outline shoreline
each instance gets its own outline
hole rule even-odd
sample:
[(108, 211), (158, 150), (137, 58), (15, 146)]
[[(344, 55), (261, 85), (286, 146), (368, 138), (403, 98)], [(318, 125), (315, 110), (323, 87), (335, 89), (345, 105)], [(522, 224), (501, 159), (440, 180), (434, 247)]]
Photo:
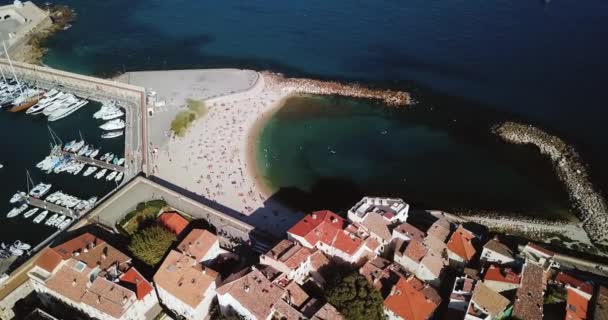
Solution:
[(254, 125), (250, 129), (246, 141), (246, 150), (248, 167), (247, 168), (248, 173), (256, 182), (259, 188), (259, 190), (264, 196), (269, 197), (276, 191), (270, 186), (261, 175), (259, 168), (259, 164), (257, 160), (257, 150), (261, 133), (271, 118), (284, 106), (288, 99), (296, 96), (296, 94), (289, 94), (278, 101), (268, 110), (261, 115), (260, 118), (255, 121)]

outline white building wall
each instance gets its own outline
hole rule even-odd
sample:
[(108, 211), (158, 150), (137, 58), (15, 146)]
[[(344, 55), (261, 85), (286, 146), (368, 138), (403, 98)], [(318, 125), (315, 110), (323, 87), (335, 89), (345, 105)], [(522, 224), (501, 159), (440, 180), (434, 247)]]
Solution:
[(417, 269), (418, 271), (419, 265), (419, 263), (415, 261), (404, 255), (402, 256), (395, 254), (394, 257), (394, 261), (403, 267), (407, 270), (413, 273), (415, 273)]
[(203, 263), (204, 264), (208, 263), (219, 255), (226, 252), (226, 251), (220, 248), (219, 244), (219, 240), (212, 245), (212, 246), (205, 255), (199, 262)]
[(406, 320), (408, 319), (404, 319), (394, 313), (390, 310), (386, 308), (384, 308), (384, 314), (387, 316), (387, 320)]
[(309, 243), (307, 240), (302, 237), (295, 235), (291, 233), (287, 233), (289, 241), (290, 240), (295, 241), (299, 243), (299, 244), (303, 246), (311, 249), (314, 248), (314, 245)]
[(419, 266), (415, 273), (416, 277), (425, 282), (426, 282), (435, 287), (437, 287), (440, 285), (439, 281), (440, 279), (436, 276), (425, 266), (423, 264), (419, 264)]
[(483, 248), (482, 253), (480, 258), (482, 261), (486, 261), (492, 263), (504, 264), (508, 264), (514, 262), (514, 258), (500, 254), (494, 251), (490, 250), (486, 248)]

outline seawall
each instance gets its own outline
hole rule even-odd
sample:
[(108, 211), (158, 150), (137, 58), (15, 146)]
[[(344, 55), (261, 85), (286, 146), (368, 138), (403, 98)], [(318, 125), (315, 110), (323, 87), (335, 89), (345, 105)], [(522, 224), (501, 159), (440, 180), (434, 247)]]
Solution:
[(325, 81), (301, 78), (287, 78), (280, 74), (266, 71), (262, 73), (268, 83), (280, 86), (283, 90), (301, 94), (330, 95), (337, 95), (357, 98), (361, 98), (381, 100), (388, 105), (393, 106), (405, 106), (411, 103), (411, 99), (408, 93), (401, 91), (368, 88), (357, 84), (346, 84), (333, 81)]
[(506, 122), (495, 127), (493, 131), (506, 142), (517, 144), (532, 144), (539, 148), (540, 152), (551, 159), (557, 175), (567, 189), (572, 203), (583, 222), (583, 226), (592, 241), (598, 244), (608, 245), (608, 233), (604, 231), (608, 226), (608, 207), (605, 200), (599, 192), (594, 189), (583, 162), (577, 152), (558, 137), (549, 134), (533, 126), (510, 122)]

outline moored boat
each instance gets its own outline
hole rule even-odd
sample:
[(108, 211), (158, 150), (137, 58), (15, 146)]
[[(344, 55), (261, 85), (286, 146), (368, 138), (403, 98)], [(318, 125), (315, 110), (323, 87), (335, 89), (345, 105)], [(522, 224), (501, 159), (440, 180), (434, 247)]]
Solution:
[(39, 208), (34, 208), (29, 210), (25, 213), (24, 214), (24, 218), (28, 218), (35, 214), (35, 213), (39, 211)]
[(7, 215), (7, 218), (12, 218), (18, 215), (24, 211), (28, 208), (28, 206), (27, 204), (23, 204), (19, 207), (16, 207), (11, 210)]
[(42, 212), (34, 218), (33, 222), (37, 224), (44, 220), (48, 213), (48, 211), (46, 210)]
[(112, 131), (105, 133), (104, 132), (101, 136), (101, 138), (108, 139), (119, 137), (123, 135), (125, 133), (121, 130), (117, 131)]

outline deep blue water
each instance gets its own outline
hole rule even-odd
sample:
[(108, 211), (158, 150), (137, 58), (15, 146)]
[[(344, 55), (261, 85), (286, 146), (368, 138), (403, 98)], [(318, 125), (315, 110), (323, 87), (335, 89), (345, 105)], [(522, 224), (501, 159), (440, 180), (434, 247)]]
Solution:
[[(435, 128), (451, 127), (456, 118), (461, 127), (456, 137), (461, 145), (476, 134), (487, 135), (488, 119), (516, 119), (537, 124), (575, 145), (590, 166), (595, 182), (604, 188), (608, 187), (608, 171), (602, 169), (608, 158), (608, 140), (604, 130), (608, 92), (603, 88), (608, 70), (608, 40), (608, 2), (600, 0), (580, 1), (569, 0), (537, 1), (493, 1), (469, 0), (439, 1), (351, 0), (267, 1), (135, 0), (110, 0), (100, 1), (66, 0), (61, 2), (75, 8), (79, 17), (72, 28), (53, 37), (48, 43), (49, 51), (44, 62), (55, 67), (90, 74), (107, 75), (130, 70), (220, 67), (241, 67), (279, 71), (292, 75), (363, 82), (371, 85), (409, 90), (426, 110), (441, 110), (441, 120), (433, 121), (432, 116), (424, 118)], [(445, 149), (465, 153), (467, 149), (450, 146)], [(434, 139), (420, 139), (430, 144)], [(415, 123), (406, 126), (417, 128)]]

